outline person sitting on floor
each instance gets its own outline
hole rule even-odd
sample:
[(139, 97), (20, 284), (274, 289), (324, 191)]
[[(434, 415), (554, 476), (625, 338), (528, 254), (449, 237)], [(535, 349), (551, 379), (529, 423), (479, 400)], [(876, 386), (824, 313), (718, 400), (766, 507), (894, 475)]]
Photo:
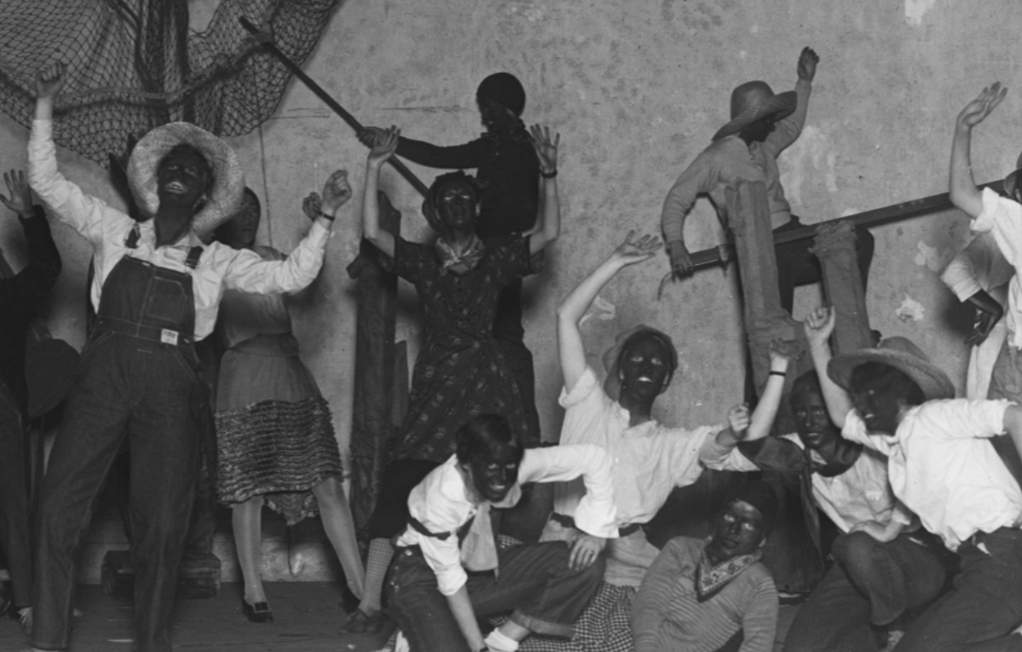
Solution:
[[(798, 432), (781, 439), (800, 449), (801, 474), (810, 474), (812, 500), (841, 532), (830, 548), (834, 563), (794, 618), (785, 640), (785, 652), (825, 652), (838, 649), (873, 651), (886, 647), (889, 632), (907, 612), (929, 604), (941, 592), (946, 578), (943, 547), (937, 539), (919, 528), (918, 520), (893, 495), (889, 486), (886, 456), (843, 439), (828, 415), (817, 374), (826, 374), (825, 366), (797, 378), (789, 395)], [(827, 343), (835, 323), (835, 311), (820, 308), (806, 317), (805, 330), (814, 359), (824, 359), (829, 351)]]
[[(457, 431), (457, 452), (429, 474), (412, 491), (408, 499), (409, 524), (396, 541), (397, 555), (389, 570), (384, 593), (390, 610), (412, 652), (515, 651), (520, 641), (534, 632), (565, 638), (572, 636), (573, 624), (599, 585), (603, 567), (595, 548), (556, 541), (506, 547), (498, 551), (489, 514), (491, 507), (511, 507), (520, 499), (522, 483), (562, 481), (582, 477), (587, 490), (575, 513), (578, 528), (600, 541), (617, 536), (610, 456), (597, 446), (559, 446), (524, 449), (503, 416), (485, 413), (471, 418)], [(484, 638), (476, 619), (509, 613), (510, 618)]]
[[(635, 652), (712, 652), (724, 649), (736, 649), (742, 652), (768, 652), (773, 651), (778, 610), (778, 598), (771, 574), (759, 560), (777, 508), (777, 499), (771, 487), (757, 479), (735, 495), (716, 519), (712, 535), (704, 540), (681, 536), (668, 541), (649, 569), (635, 599), (632, 620)], [(734, 645), (740, 635), (740, 648)]]
[[(744, 406), (732, 411), (730, 428), (703, 426), (693, 429), (664, 426), (652, 417), (653, 401), (668, 388), (677, 365), (677, 353), (668, 335), (643, 324), (621, 334), (613, 348), (603, 357), (609, 373), (602, 385), (588, 363), (578, 323), (599, 291), (624, 268), (651, 259), (660, 246), (659, 238), (647, 236), (637, 238), (630, 232), (622, 244), (563, 300), (558, 311), (558, 344), (564, 383), (560, 403), (566, 410), (560, 438), (560, 444), (594, 444), (606, 450), (614, 460), (613, 472), (619, 537), (608, 545), (607, 570), (599, 594), (577, 624), (574, 638), (566, 643), (531, 638), (522, 649), (538, 651), (555, 650), (629, 650), (631, 645), (627, 625), (631, 601), (649, 565), (660, 552), (648, 541), (642, 526), (655, 516), (675, 487), (692, 484), (706, 467), (733, 471), (744, 458), (734, 448), (740, 440), (755, 440), (768, 435), (781, 397), (788, 358), (777, 346), (772, 352), (771, 373), (764, 394), (751, 418)], [(554, 511), (545, 528), (541, 540), (565, 540), (576, 545), (597, 546), (575, 527), (575, 515), (581, 494), (577, 485), (561, 484), (555, 488)]]
[(814, 350), (814, 362), (820, 370), (826, 364), (827, 374), (819, 377), (830, 418), (842, 429), (842, 436), (887, 455), (890, 485), (895, 496), (917, 515), (925, 528), (942, 539), (946, 547), (957, 554), (960, 567), (952, 588), (912, 621), (894, 650), (898, 652), (957, 652), (963, 650), (1022, 650), (1022, 636), (1012, 632), (1022, 620), (1022, 491), (989, 440), (1006, 432), (1017, 447), (1022, 447), (1022, 408), (1006, 400), (953, 399), (954, 388), (949, 378), (906, 338), (891, 337), (876, 346), (831, 358), (825, 349)]

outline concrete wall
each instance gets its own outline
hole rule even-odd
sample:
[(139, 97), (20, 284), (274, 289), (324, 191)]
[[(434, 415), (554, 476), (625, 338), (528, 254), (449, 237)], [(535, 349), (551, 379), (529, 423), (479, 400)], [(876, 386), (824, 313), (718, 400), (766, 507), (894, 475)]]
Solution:
[[(796, 56), (804, 45), (812, 45), (821, 57), (805, 132), (781, 159), (782, 177), (794, 211), (809, 223), (945, 191), (951, 127), (957, 111), (987, 83), (1000, 79), (1010, 88), (1008, 97), (975, 135), (975, 171), (978, 182), (1003, 176), (1014, 164), (1021, 125), (1018, 65), (1012, 55), (1020, 10), (1016, 1), (884, 0), (821, 3), (816, 0), (587, 0), (581, 3), (550, 0), (347, 0), (336, 12), (305, 69), (366, 124), (399, 124), (408, 136), (455, 144), (473, 138), (481, 129), (474, 103), (474, 87), (488, 73), (505, 69), (521, 77), (527, 90), (526, 121), (548, 123), (562, 134), (560, 176), (564, 221), (563, 236), (547, 255), (547, 270), (528, 285), (527, 342), (536, 356), (537, 399), (546, 437), (555, 436), (560, 423), (553, 315), (556, 302), (622, 239), (627, 230), (657, 231), (661, 200), (675, 177), (727, 119), (730, 90), (741, 81), (762, 78), (781, 91), (794, 85)], [(250, 184), (265, 198), (260, 240), (288, 251), (307, 227), (299, 202), (337, 167), (349, 168), (357, 194), (336, 225), (322, 277), (294, 314), (305, 357), (333, 407), (339, 440), (346, 445), (350, 427), (355, 307), (345, 268), (357, 249), (357, 210), (366, 154), (349, 129), (303, 86), (295, 83), (274, 116), (256, 132), (232, 141), (242, 154)], [(627, 271), (602, 293), (583, 329), (595, 365), (616, 331), (644, 321), (670, 332), (678, 347), (682, 366), (657, 412), (668, 423), (696, 424), (719, 421), (741, 394), (743, 371), (734, 270), (701, 272), (655, 300), (657, 283), (668, 267), (665, 255)], [(964, 353), (962, 314), (936, 274), (968, 236), (965, 217), (952, 211), (875, 229), (877, 248), (867, 297), (872, 324), (886, 335), (910, 335), (961, 384)], [(55, 333), (81, 345), (86, 249), (75, 235), (61, 226), (55, 231), (66, 262), (49, 322)], [(405, 215), (405, 233), (416, 238), (424, 233), (415, 192), (389, 170), (382, 184)], [(0, 166), (23, 166), (25, 130), (0, 117)], [(718, 227), (708, 204), (700, 201), (686, 231), (693, 249), (717, 243)], [(64, 169), (91, 192), (112, 199), (102, 171), (62, 151)], [(414, 340), (419, 332), (413, 297), (408, 294), (398, 336)], [(2, 246), (18, 260), (20, 243), (5, 219)], [(209, 16), (217, 0), (191, 2), (197, 26)], [(799, 293), (797, 318), (816, 300), (812, 290)], [(428, 183), (434, 172), (413, 166)]]

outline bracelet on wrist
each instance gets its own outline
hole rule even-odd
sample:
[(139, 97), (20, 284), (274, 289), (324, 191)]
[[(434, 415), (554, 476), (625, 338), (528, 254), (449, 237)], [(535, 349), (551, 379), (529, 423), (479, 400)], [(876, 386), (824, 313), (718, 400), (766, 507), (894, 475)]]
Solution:
[(768, 375), (775, 376), (786, 377), (787, 373), (786, 371), (774, 370), (770, 370)]
[(330, 221), (330, 222), (334, 222), (336, 218), (335, 217), (334, 215), (323, 211), (319, 211), (319, 216), (324, 218)]
[(555, 178), (558, 172), (557, 169), (551, 171), (547, 171), (540, 169), (539, 173), (542, 178), (547, 179)]

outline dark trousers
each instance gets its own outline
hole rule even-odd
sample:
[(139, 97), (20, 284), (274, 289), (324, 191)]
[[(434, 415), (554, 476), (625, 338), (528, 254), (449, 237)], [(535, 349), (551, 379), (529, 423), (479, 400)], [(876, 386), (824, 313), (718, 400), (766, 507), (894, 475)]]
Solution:
[[(512, 621), (537, 633), (570, 639), (574, 623), (598, 588), (604, 571), (603, 557), (587, 569), (575, 572), (568, 567), (569, 547), (559, 541), (513, 547), (499, 552), (499, 575), (488, 573), (469, 576), (467, 588), (476, 618), (482, 618), (509, 613)], [(386, 586), (388, 610), (410, 643), (412, 652), (471, 652), (444, 596), (438, 591), (436, 577), (416, 547), (400, 550), (389, 571)]]
[(839, 536), (832, 545), (834, 564), (798, 612), (787, 635), (784, 648), (785, 652), (867, 652), (879, 650), (870, 626), (883, 626), (892, 622), (907, 610), (923, 606), (934, 599), (944, 585), (945, 570), (941, 556), (934, 548), (918, 544), (904, 534), (889, 542), (878, 542), (863, 531)]
[(93, 503), (126, 435), (131, 455), (131, 504), (132, 556), (135, 574), (134, 613), (137, 651), (142, 652), (170, 652), (169, 627), (181, 555), (193, 498), (199, 446), (194, 407), (200, 382), (193, 366), (178, 348), (148, 343), (108, 332), (89, 345), (82, 357), (82, 376), (68, 397), (64, 419), (43, 481), (37, 518), (38, 552), (34, 583), (36, 602), (32, 645), (45, 649), (65, 649), (69, 644), (74, 553), (91, 518)]
[[(911, 625), (895, 649), (896, 652), (1022, 652), (1022, 636), (1011, 631), (1022, 623), (1022, 529), (1002, 528), (990, 534), (981, 534), (958, 548), (960, 571), (955, 578), (952, 589), (927, 609)], [(978, 546), (981, 542), (987, 551)]]
[(0, 547), (5, 555), (11, 576), (14, 606), (18, 608), (31, 606), (32, 563), (29, 530), (29, 505), (26, 469), (26, 452), (25, 435), (21, 415), (14, 397), (0, 380)]

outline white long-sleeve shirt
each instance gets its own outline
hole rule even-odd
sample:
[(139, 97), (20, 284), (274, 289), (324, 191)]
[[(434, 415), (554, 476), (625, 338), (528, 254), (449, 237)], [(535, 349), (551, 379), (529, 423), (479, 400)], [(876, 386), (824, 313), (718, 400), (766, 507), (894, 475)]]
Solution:
[[(491, 504), (474, 500), (458, 467), (457, 457), (453, 456), (428, 474), (412, 491), (408, 499), (409, 513), (431, 533), (449, 533), (445, 538), (425, 535), (409, 525), (397, 541), (397, 547), (419, 546), (427, 563), (436, 575), (439, 591), (445, 595), (453, 595), (466, 583), (467, 575), (463, 567), (457, 531), (482, 509), (488, 509)], [(600, 448), (593, 446), (556, 446), (526, 450), (519, 468), (517, 481), (505, 499), (494, 506), (511, 508), (521, 497), (521, 484), (532, 482), (556, 482), (582, 477), (587, 490), (575, 514), (576, 524), (583, 531), (598, 537), (612, 538), (617, 536), (613, 490), (609, 456)]]
[(989, 188), (983, 188), (982, 193), (982, 211), (971, 223), (971, 229), (981, 233), (991, 232), (1003, 258), (1013, 268), (1014, 274), (1008, 283), (1007, 309), (1005, 315), (1009, 344), (1017, 348), (1022, 348), (1022, 332), (1018, 331), (1022, 323), (1022, 282), (1019, 277), (1019, 272), (1022, 267), (1022, 205), (1015, 201), (1001, 196)]
[(174, 244), (157, 247), (153, 219), (139, 224), (140, 238), (135, 248), (126, 247), (127, 237), (137, 223), (127, 214), (84, 192), (80, 187), (63, 176), (58, 169), (51, 120), (33, 120), (28, 149), (28, 179), (31, 187), (42, 201), (60, 220), (80, 233), (93, 247), (94, 277), (90, 295), (94, 307), (98, 310), (103, 283), (116, 264), (125, 256), (147, 261), (157, 266), (191, 274), (195, 307), (194, 340), (200, 340), (209, 335), (215, 324), (220, 300), (225, 288), (260, 294), (298, 291), (310, 284), (321, 270), (329, 230), (315, 222), (306, 236), (284, 261), (265, 261), (255, 251), (235, 249), (215, 241), (205, 247), (194, 270), (189, 270), (185, 263), (189, 250), (200, 243), (192, 232)]
[(917, 515), (925, 528), (940, 537), (951, 551), (978, 532), (992, 532), (1003, 527), (1022, 526), (1022, 491), (988, 439), (1004, 433), (1004, 414), (1010, 402), (1003, 400), (972, 401), (965, 399), (931, 400), (910, 409), (901, 420), (894, 435), (868, 435), (865, 423), (854, 409), (848, 413), (841, 436), (888, 455), (888, 473), (892, 490), (905, 506)]

